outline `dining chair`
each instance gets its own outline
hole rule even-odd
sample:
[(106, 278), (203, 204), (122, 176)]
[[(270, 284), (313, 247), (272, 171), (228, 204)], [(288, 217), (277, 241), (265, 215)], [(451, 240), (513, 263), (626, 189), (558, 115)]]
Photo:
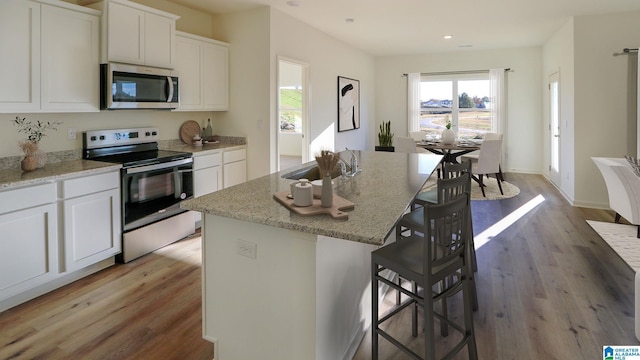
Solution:
[(413, 138), (414, 141), (421, 141), (426, 139), (426, 132), (424, 131), (410, 131), (409, 133), (409, 137)]
[(483, 176), (495, 175), (499, 189), (501, 194), (504, 195), (501, 183), (504, 177), (501, 176), (500, 161), (501, 156), (502, 140), (484, 140), (480, 148), (477, 161), (472, 161), (472, 174), (477, 175), (477, 181), (482, 191), (483, 197), (486, 197), (485, 188), (483, 181)]
[[(439, 204), (443, 204), (455, 200), (468, 194), (470, 197), (471, 183), (471, 174), (469, 171), (469, 162), (462, 164), (453, 164), (449, 165), (450, 173), (455, 174), (454, 170), (460, 171), (456, 177), (451, 177), (447, 179), (438, 179), (436, 189), (436, 200), (433, 202), (425, 202), (422, 207), (403, 215), (396, 226), (396, 240), (398, 241), (405, 238), (405, 233), (412, 234), (416, 232), (421, 232), (425, 225), (423, 221), (424, 206)], [(466, 233), (468, 237), (469, 249), (469, 261), (468, 265), (470, 266), (469, 277), (472, 283), (472, 298), (473, 310), (479, 309), (474, 277), (474, 274), (477, 270), (477, 264), (474, 241), (471, 209), (470, 205), (467, 210), (469, 211), (467, 224), (469, 228)], [(396, 304), (400, 304), (400, 293), (396, 293)], [(403, 278), (399, 277), (398, 284), (402, 283)]]
[[(443, 163), (442, 179), (448, 179), (460, 176), (465, 173), (471, 174), (471, 161), (467, 160), (460, 163)], [(436, 186), (435, 188), (419, 193), (414, 199), (411, 207), (413, 211), (416, 208), (425, 204), (433, 204), (438, 202), (438, 189)], [(469, 185), (468, 191), (471, 192), (471, 182), (469, 177), (468, 187)]]
[[(503, 134), (501, 133), (494, 133), (488, 132), (490, 133), (485, 133), (483, 140), (503, 140)], [(466, 159), (472, 161), (477, 161), (479, 156), (479, 151), (474, 151), (474, 152), (461, 156), (461, 161), (464, 161)], [(499, 172), (501, 180), (502, 181), (504, 181), (504, 175), (501, 170), (501, 165), (499, 165)], [(502, 161), (502, 148), (500, 154), (500, 158)]]
[[(409, 236), (371, 252), (372, 300), (372, 359), (378, 360), (379, 337), (383, 338), (412, 358), (434, 360), (437, 354), (446, 353), (444, 357), (449, 358), (467, 347), (468, 359), (477, 359), (477, 353), (472, 312), (471, 285), (468, 262), (469, 237), (467, 237), (470, 200), (468, 194), (446, 203), (425, 206), (422, 213), (424, 225), (420, 232), (412, 232)], [(408, 344), (403, 344), (385, 322), (406, 309), (412, 312), (412, 336), (418, 337), (418, 325), (417, 310), (419, 306), (423, 308), (422, 315), (422, 325), (424, 329), (424, 348), (420, 350), (410, 348)], [(379, 314), (378, 288), (382, 283), (406, 295), (408, 299), (383, 314)], [(445, 299), (462, 292), (464, 317), (449, 317)], [(449, 328), (456, 330), (462, 336), (437, 343), (434, 328), (439, 323), (441, 335), (447, 336)], [(390, 280), (388, 272), (409, 280), (415, 285), (407, 289)], [(437, 312), (434, 308), (437, 303), (443, 304)]]
[(396, 137), (394, 140), (395, 152), (410, 153), (415, 153), (419, 152), (422, 153), (426, 153), (427, 151), (423, 149), (416, 146), (416, 142), (413, 138), (409, 137)]

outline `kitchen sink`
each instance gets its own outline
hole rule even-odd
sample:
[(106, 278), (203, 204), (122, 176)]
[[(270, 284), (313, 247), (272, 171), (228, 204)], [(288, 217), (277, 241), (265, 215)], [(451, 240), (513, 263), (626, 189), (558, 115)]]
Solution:
[[(292, 180), (307, 179), (310, 181), (321, 179), (322, 177), (318, 168), (316, 164), (312, 166), (296, 170), (282, 175), (282, 177), (288, 179)], [(332, 179), (338, 177), (342, 174), (340, 163), (338, 163), (330, 173)]]

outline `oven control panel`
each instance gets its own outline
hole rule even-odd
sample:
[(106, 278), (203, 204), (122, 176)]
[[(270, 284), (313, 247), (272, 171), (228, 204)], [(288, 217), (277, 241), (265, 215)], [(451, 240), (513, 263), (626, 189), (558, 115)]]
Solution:
[(158, 128), (132, 128), (128, 129), (123, 129), (101, 130), (87, 131), (83, 133), (83, 146), (85, 149), (89, 149), (114, 146), (127, 145), (156, 142), (159, 140), (159, 132)]

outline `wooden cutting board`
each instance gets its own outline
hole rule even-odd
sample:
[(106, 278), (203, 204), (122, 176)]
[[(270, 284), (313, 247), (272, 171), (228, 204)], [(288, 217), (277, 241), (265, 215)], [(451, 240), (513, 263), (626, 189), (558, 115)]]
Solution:
[(187, 120), (181, 125), (180, 130), (180, 136), (181, 140), (187, 144), (193, 144), (193, 136), (202, 132), (199, 125), (196, 121), (192, 120)]
[(306, 207), (299, 207), (294, 205), (294, 200), (287, 197), (290, 192), (286, 191), (283, 192), (278, 192), (273, 194), (274, 199), (275, 199), (290, 210), (300, 215), (305, 216), (327, 214), (336, 219), (341, 219), (345, 220), (348, 219), (348, 214), (343, 211), (346, 210), (350, 210), (354, 208), (354, 204), (351, 202), (337, 195), (333, 194), (333, 206), (329, 208), (325, 208), (321, 206), (321, 200), (313, 198), (313, 205)]

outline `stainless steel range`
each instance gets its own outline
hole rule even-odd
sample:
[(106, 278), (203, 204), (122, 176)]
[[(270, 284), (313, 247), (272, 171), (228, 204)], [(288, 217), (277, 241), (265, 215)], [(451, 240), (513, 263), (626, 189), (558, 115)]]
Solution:
[(180, 208), (179, 204), (183, 200), (193, 197), (193, 161), (191, 153), (161, 150), (158, 149), (159, 132), (157, 128), (132, 128), (125, 129), (88, 131), (83, 133), (83, 158), (85, 159), (122, 164), (121, 174), (122, 232), (122, 253), (115, 258), (119, 261), (125, 263), (185, 237), (195, 232), (194, 214)]

